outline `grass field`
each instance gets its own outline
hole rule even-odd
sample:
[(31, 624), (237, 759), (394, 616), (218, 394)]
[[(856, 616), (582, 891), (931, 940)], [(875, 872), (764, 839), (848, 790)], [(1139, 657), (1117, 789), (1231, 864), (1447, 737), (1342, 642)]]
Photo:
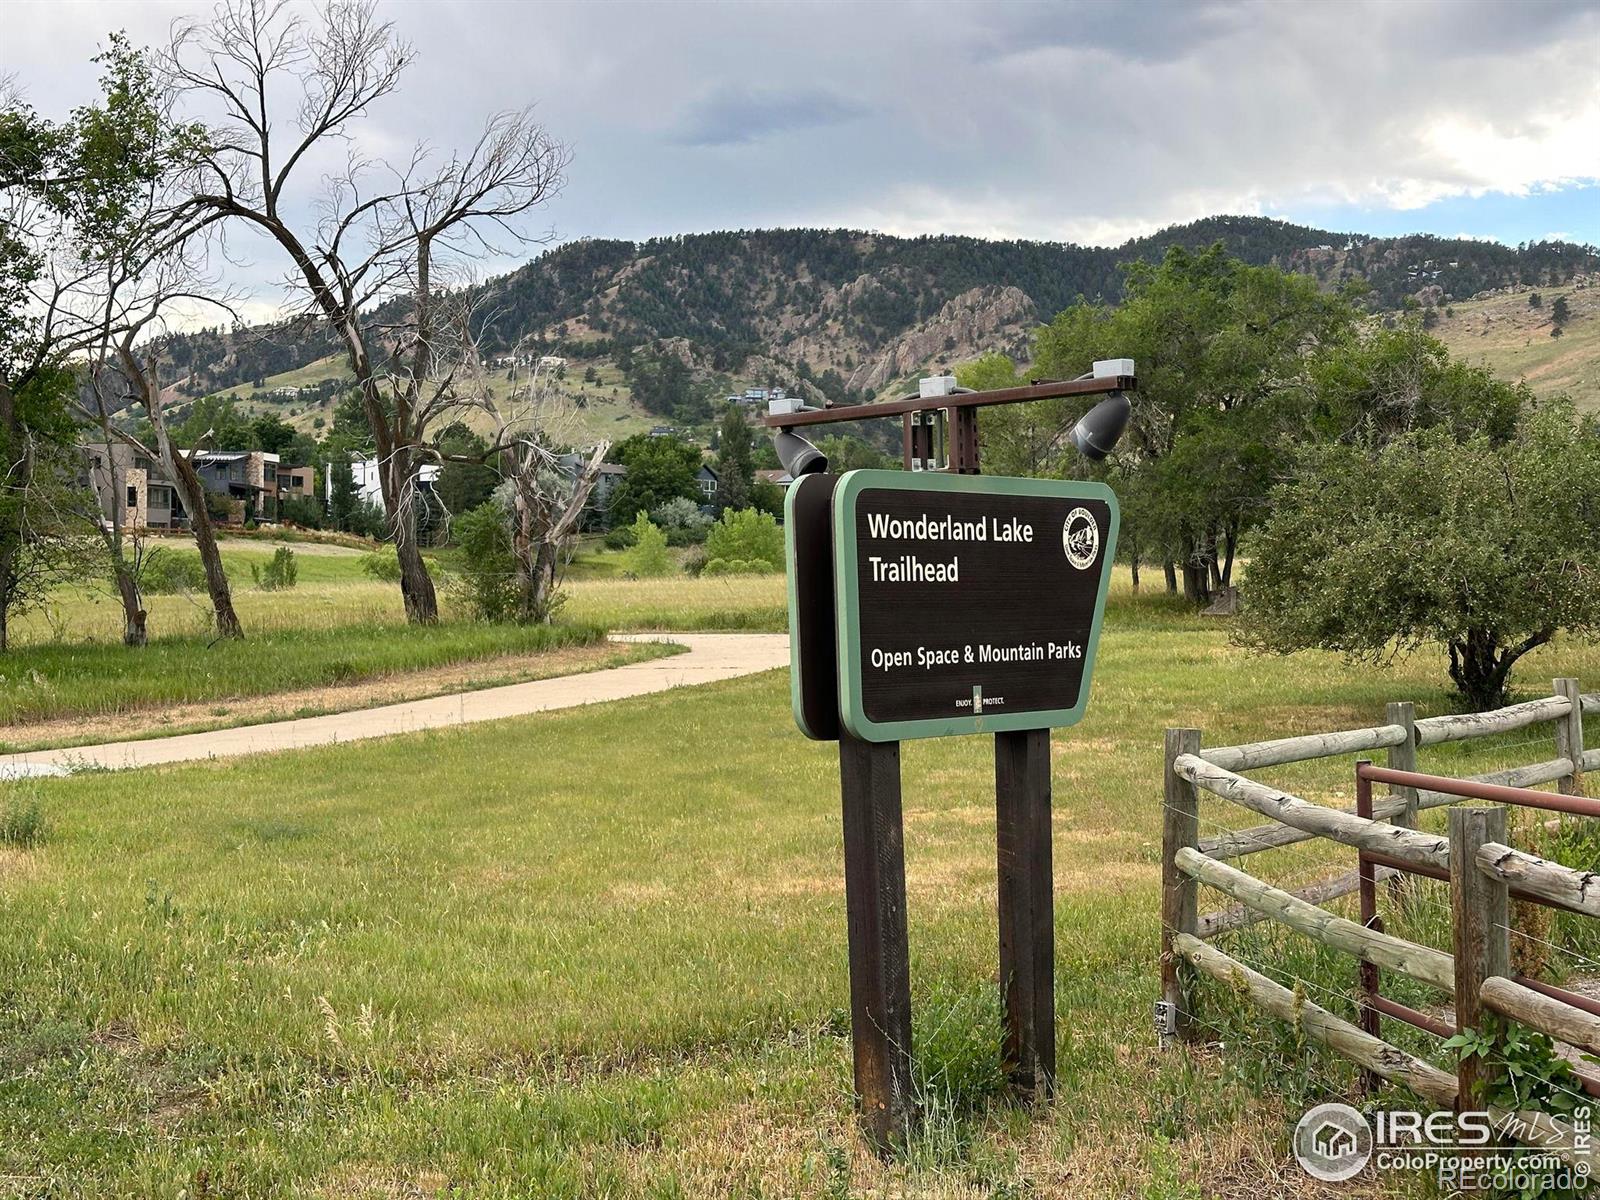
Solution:
[[(0, 660), (0, 748), (34, 743), (5, 726), (82, 715), (128, 714), (175, 705), (238, 700), (300, 690), (395, 678), (463, 662), (487, 664), (474, 686), (513, 679), (492, 667), (496, 659), (594, 646), (607, 630), (784, 629), (783, 577), (652, 580), (603, 579), (573, 582), (559, 624), (548, 629), (486, 624), (464, 619), (448, 584), (442, 586), (445, 620), (433, 627), (407, 626), (397, 584), (375, 580), (362, 569), (363, 552), (336, 545), (294, 544), (299, 581), (292, 590), (268, 592), (252, 586), (249, 567), (266, 565), (277, 546), (271, 543), (227, 538), (222, 553), (247, 637), (243, 642), (216, 642), (206, 597), (180, 594), (147, 596), (151, 644), (134, 653), (121, 646), (121, 607), (107, 588), (64, 588), (43, 608), (17, 622), (15, 647)], [(663, 652), (631, 646), (587, 665), (617, 665)], [(514, 679), (538, 677), (538, 670), (519, 663)], [(219, 715), (182, 728), (230, 724)], [(173, 552), (193, 554), (174, 540)]]
[[(793, 730), (785, 673), (469, 729), (256, 759), (8, 786), (5, 828), (44, 832), (0, 849), (0, 1180), (23, 1195), (398, 1197), (911, 1195), (1190, 1198), (1379, 1195), (1376, 1187), (1313, 1189), (1286, 1159), (1287, 1132), (1306, 1098), (1349, 1085), (1350, 1075), (1262, 1026), (1225, 1052), (1159, 1053), (1148, 1028), (1156, 976), (1161, 729), (1196, 724), (1211, 744), (1375, 721), (1386, 699), (1413, 698), (1425, 714), (1449, 709), (1440, 662), (1419, 657), (1387, 673), (1353, 670), (1328, 655), (1259, 660), (1229, 646), (1225, 629), (1159, 599), (1136, 600), (1118, 580), (1087, 719), (1054, 741), (1059, 1101), (1037, 1117), (1001, 1098), (996, 1071), (993, 761), (982, 737), (907, 743), (903, 757), (919, 1093), (931, 1117), (901, 1159), (883, 1166), (852, 1133), (836, 755)], [(1550, 757), (1547, 731), (1423, 751), (1422, 767), (1463, 771)], [(691, 605), (676, 582), (654, 598), (610, 584), (574, 590), (573, 605), (655, 619)], [(1600, 682), (1600, 650), (1564, 643), (1531, 654), (1521, 675), (1530, 694), (1553, 674)], [(1349, 763), (1304, 765), (1270, 775), (1324, 798), (1350, 795)], [(1250, 860), (1265, 879), (1295, 881), (1323, 865), (1303, 846)], [(764, 581), (734, 581), (758, 614), (775, 602)], [(1398, 1179), (1384, 1195), (1415, 1195), (1414, 1180)], [(1203, 818), (1241, 825), (1212, 802)]]

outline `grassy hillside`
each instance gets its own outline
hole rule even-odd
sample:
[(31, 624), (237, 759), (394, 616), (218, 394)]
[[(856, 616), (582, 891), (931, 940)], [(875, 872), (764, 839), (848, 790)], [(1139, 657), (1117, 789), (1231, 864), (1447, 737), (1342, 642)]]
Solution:
[[(578, 429), (577, 442), (588, 443), (604, 438), (616, 441), (662, 423), (663, 418), (645, 410), (633, 400), (627, 379), (609, 358), (590, 363), (574, 363), (565, 379), (553, 384), (571, 400)], [(337, 397), (320, 390), (297, 394), (290, 389), (311, 389), (330, 380), (349, 380), (349, 368), (344, 355), (330, 355), (300, 367), (242, 385), (218, 389), (213, 396), (237, 396), (245, 413), (274, 412), (297, 429), (316, 435), (332, 422)], [(474, 410), (464, 418), (467, 424), (486, 434), (490, 425), (487, 416)], [(598, 378), (586, 383), (583, 372), (591, 366)]]
[[(1600, 286), (1521, 289), (1484, 299), (1451, 304), (1451, 315), (1442, 314), (1432, 332), (1448, 345), (1452, 353), (1508, 379), (1524, 379), (1541, 398), (1566, 393), (1585, 410), (1600, 410)], [(1556, 298), (1565, 296), (1572, 313), (1559, 338), (1552, 337), (1550, 309)], [(1529, 307), (1529, 294), (1537, 290), (1543, 302), (1540, 308)]]

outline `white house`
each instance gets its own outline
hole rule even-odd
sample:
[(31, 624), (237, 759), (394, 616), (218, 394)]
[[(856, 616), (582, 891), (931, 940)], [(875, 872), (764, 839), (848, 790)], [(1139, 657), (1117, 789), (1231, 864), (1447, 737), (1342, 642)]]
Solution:
[[(380, 475), (376, 458), (353, 459), (351, 465), (353, 482), (359, 496), (364, 502), (382, 508), (383, 500)], [(422, 464), (419, 474), (419, 484), (422, 488), (432, 490), (442, 470), (439, 464)]]

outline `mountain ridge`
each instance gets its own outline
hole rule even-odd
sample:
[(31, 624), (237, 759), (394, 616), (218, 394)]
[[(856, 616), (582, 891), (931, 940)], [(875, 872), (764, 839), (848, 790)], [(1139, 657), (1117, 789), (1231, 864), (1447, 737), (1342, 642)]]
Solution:
[[(620, 366), (633, 398), (657, 416), (690, 424), (705, 418), (719, 386), (735, 384), (753, 358), (770, 381), (838, 401), (869, 398), (919, 372), (996, 349), (1024, 358), (1031, 329), (1077, 299), (1113, 301), (1120, 297), (1125, 263), (1157, 260), (1173, 245), (1196, 249), (1218, 242), (1242, 260), (1310, 275), (1327, 287), (1363, 279), (1374, 311), (1414, 304), (1437, 309), (1507, 287), (1560, 287), (1600, 271), (1600, 250), (1549, 240), (1517, 246), (1420, 234), (1388, 238), (1324, 230), (1260, 217), (1218, 216), (1167, 228), (1113, 247), (944, 235), (905, 238), (862, 230), (784, 229), (722, 231), (647, 239), (578, 239), (471, 289), (484, 318), (478, 332), (487, 354), (504, 354), (519, 344), (536, 353)], [(283, 322), (276, 325), (175, 334), (166, 343), (184, 396), (194, 397), (257, 383), (338, 353), (330, 338), (310, 322)]]

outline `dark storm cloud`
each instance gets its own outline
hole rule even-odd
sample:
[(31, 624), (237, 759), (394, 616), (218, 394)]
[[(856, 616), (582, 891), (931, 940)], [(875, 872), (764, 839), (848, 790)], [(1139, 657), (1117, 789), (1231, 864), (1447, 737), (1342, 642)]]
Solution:
[(866, 114), (866, 106), (818, 89), (759, 92), (742, 86), (720, 87), (691, 105), (674, 133), (677, 140), (691, 146), (723, 146), (747, 143), (775, 134), (836, 124)]

